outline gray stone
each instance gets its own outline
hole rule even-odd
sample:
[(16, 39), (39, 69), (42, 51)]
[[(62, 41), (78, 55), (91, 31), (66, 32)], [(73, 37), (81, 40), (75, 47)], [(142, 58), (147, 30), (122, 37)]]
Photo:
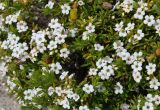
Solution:
[(9, 96), (5, 89), (5, 88), (0, 82), (0, 110), (20, 110), (20, 107), (17, 103), (14, 97)]

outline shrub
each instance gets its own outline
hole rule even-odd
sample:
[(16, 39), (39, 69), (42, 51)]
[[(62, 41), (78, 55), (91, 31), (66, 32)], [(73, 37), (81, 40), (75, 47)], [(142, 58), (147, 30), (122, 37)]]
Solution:
[(102, 109), (109, 110), (130, 110), (128, 109), (135, 110), (160, 110), (160, 91), (159, 93), (160, 65), (159, 63), (160, 59), (160, 18), (160, 4), (159, 0), (149, 0), (145, 1), (131, 0), (116, 1), (108, 0), (55, 0), (51, 1), (45, 0), (3, 0), (0, 4), (0, 26), (0, 46), (1, 44), (0, 53), (0, 68), (2, 79), (7, 80), (6, 83), (9, 92), (16, 95), (17, 99), (23, 110), (35, 110), (39, 109), (48, 110), (48, 109), (55, 110), (73, 109), (86, 110), (98, 110)]

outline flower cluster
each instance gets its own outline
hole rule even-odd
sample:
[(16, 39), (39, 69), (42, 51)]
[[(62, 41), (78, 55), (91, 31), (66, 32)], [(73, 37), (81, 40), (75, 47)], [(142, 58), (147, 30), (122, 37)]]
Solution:
[(60, 97), (57, 99), (56, 98), (56, 103), (59, 105), (63, 106), (63, 108), (68, 109), (72, 108), (70, 107), (70, 103), (69, 100), (71, 99), (77, 102), (79, 100), (80, 96), (72, 91), (71, 89), (62, 89), (61, 87), (57, 87), (53, 88), (54, 87), (49, 87), (48, 90), (48, 95), (51, 96), (54, 94), (56, 94)]

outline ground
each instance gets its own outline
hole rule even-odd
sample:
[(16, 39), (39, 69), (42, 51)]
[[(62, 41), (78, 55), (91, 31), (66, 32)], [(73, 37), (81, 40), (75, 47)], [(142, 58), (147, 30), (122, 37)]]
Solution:
[(20, 110), (20, 108), (15, 99), (14, 98), (9, 96), (6, 91), (3, 85), (0, 83), (0, 110)]

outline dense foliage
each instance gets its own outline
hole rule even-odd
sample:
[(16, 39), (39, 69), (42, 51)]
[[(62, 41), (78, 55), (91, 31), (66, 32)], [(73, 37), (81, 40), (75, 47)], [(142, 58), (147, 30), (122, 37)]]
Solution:
[(26, 0), (1, 0), (0, 5), (0, 79), (3, 81), (7, 80), (6, 85), (10, 93), (16, 95), (18, 103), (22, 105), (22, 110), (62, 110), (66, 109), (77, 110), (130, 110), (160, 110), (160, 93), (159, 89), (160, 85), (160, 63), (159, 65), (160, 57), (160, 0), (122, 0), (118, 1), (108, 0)]

